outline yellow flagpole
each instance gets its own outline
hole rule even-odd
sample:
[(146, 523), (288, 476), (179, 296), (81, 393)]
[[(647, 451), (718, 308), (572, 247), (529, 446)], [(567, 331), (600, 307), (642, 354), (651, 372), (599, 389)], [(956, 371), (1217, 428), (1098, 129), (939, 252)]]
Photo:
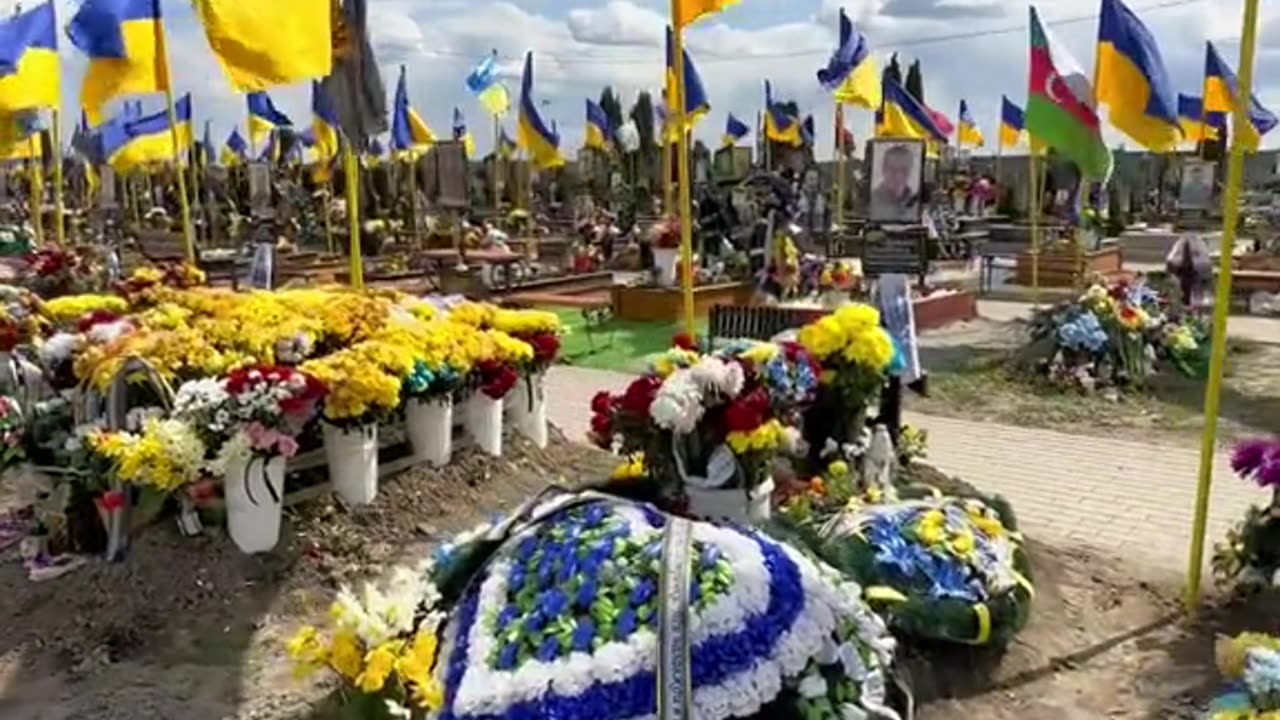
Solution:
[(359, 215), (359, 177), (356, 157), (349, 140), (344, 143), (343, 157), (346, 186), (346, 198), (348, 222), (350, 237), (349, 264), (350, 284), (357, 289), (363, 289), (364, 285)]
[(1233, 122), (1227, 184), (1223, 202), (1223, 229), (1215, 300), (1209, 375), (1205, 393), (1204, 412), (1205, 422), (1201, 440), (1199, 472), (1188, 569), (1188, 582), (1184, 601), (1187, 614), (1195, 613), (1199, 601), (1207, 519), (1212, 480), (1222, 379), (1225, 365), (1227, 324), (1231, 288), (1233, 251), (1239, 216), (1239, 200), (1244, 168), (1244, 149), (1239, 141), (1249, 122), (1248, 101), (1252, 94), (1257, 36), (1258, 0), (1246, 0), (1244, 12), (1239, 69), (1239, 93), (1234, 100)]
[[(669, 120), (664, 119), (661, 131), (661, 139), (660, 146), (662, 153), (660, 166), (662, 175), (663, 201), (663, 216), (669, 216), (675, 215), (675, 187), (671, 180), (672, 170), (671, 159), (672, 161), (670, 138), (668, 127)], [(672, 110), (669, 106), (667, 118)]]
[(59, 113), (58, 109), (51, 109), (51, 142), (54, 161), (55, 233), (55, 241), (58, 247), (62, 247), (66, 245), (65, 228), (65, 212), (63, 182), (63, 166), (59, 125)]
[(686, 332), (691, 336), (695, 335), (693, 279), (690, 177), (686, 107), (684, 80), (683, 29), (677, 21), (679, 0), (671, 0), (673, 27), (673, 59), (675, 79), (674, 97), (677, 152), (676, 160), (679, 201), (678, 213), (681, 231), (681, 246), (682, 284), (684, 300), (684, 318)]
[[(195, 141), (194, 136), (191, 143), (188, 147), (188, 155), (191, 167), (192, 183), (191, 195), (195, 203), (203, 207), (200, 196), (199, 166), (202, 159), (197, 156)], [(198, 233), (193, 235), (198, 242)], [(182, 169), (178, 168), (179, 175)]]
[(29, 171), (31, 188), (30, 197), (30, 210), (32, 217), (32, 223), (37, 245), (44, 245), (43, 221), (42, 216), (44, 190), (43, 186), (42, 157), (40, 150), (38, 134), (34, 133), (29, 136), (28, 141), (30, 149)]
[(493, 115), (493, 130), (494, 144), (492, 168), (493, 184), (493, 206), (496, 212), (501, 210), (502, 179), (501, 138), (500, 116)]
[(172, 79), (169, 72), (170, 65), (165, 35), (161, 32), (160, 39), (166, 77), (165, 84), (166, 108), (174, 151), (173, 159), (178, 188), (178, 196), (182, 219), (186, 262), (194, 264), (196, 261), (196, 249), (189, 200), (187, 194), (185, 177), (181, 167), (181, 150), (172, 87)]

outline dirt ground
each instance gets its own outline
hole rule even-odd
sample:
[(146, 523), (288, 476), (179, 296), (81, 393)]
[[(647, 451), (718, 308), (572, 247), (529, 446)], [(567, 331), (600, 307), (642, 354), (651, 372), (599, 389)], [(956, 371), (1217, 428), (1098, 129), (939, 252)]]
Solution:
[[(1203, 422), (1204, 381), (1183, 376), (1170, 368), (1158, 374), (1148, 389), (1119, 393), (1100, 391), (1090, 395), (1064, 391), (1013, 372), (1010, 357), (1028, 340), (1024, 323), (981, 319), (921, 335), (921, 361), (930, 375), (928, 399), (908, 393), (907, 408), (923, 413), (1072, 432), (1142, 440), (1163, 439), (1179, 443), (1199, 436)], [(1280, 428), (1280, 344), (1230, 342), (1221, 401), (1219, 435), (1224, 443), (1243, 436), (1274, 433)]]
[[(558, 439), (544, 452), (520, 443), (508, 459), (490, 459), (467, 453), (443, 471), (414, 470), (384, 485), (375, 506), (352, 512), (318, 500), (289, 516), (281, 549), (261, 559), (242, 556), (218, 530), (192, 541), (163, 526), (150, 529), (138, 540), (124, 564), (93, 564), (49, 583), (29, 584), (14, 557), (0, 558), (0, 709), (4, 720), (284, 720), (333, 718), (325, 686), (294, 681), (281, 646), (299, 624), (319, 619), (339, 582), (377, 574), (390, 564), (424, 551), (430, 544), (530, 495), (552, 480), (573, 483), (601, 476), (614, 466), (612, 457)], [(1204, 614), (1199, 625), (1180, 624), (1173, 578), (1150, 575), (1133, 565), (1080, 551), (1031, 542), (1038, 594), (1030, 625), (1007, 651), (904, 647), (904, 661), (920, 704), (919, 720), (1080, 720), (1100, 718), (1187, 719), (1213, 692), (1212, 642), (1215, 632), (1229, 629), (1276, 630), (1280, 617), (1265, 604)]]

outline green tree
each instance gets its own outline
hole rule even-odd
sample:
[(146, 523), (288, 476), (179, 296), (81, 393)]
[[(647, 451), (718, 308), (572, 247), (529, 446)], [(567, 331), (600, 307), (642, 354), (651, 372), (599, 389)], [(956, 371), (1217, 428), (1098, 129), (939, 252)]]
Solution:
[(609, 122), (611, 131), (615, 133), (620, 129), (624, 121), (623, 110), (621, 104), (616, 95), (611, 87), (606, 86), (603, 91), (600, 97), (599, 104)]
[(905, 85), (906, 92), (923, 105), (925, 105), (924, 87), (921, 68), (919, 60), (914, 60), (908, 68)]
[(902, 73), (897, 54), (894, 53), (885, 68), (882, 74), (882, 79), (887, 82), (890, 81), (900, 84), (902, 83)]
[(639, 136), (641, 153), (647, 156), (656, 154), (655, 115), (652, 97), (648, 91), (640, 91), (629, 115), (630, 119), (634, 122)]

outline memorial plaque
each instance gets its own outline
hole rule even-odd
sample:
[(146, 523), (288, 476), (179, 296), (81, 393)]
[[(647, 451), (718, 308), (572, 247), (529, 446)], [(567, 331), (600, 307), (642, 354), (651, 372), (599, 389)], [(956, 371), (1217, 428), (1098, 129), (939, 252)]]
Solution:
[(467, 207), (469, 199), (469, 180), (468, 163), (463, 144), (457, 141), (437, 142), (433, 147), (431, 154), (435, 156), (436, 184), (436, 203), (442, 206), (458, 208)]
[(276, 250), (274, 243), (265, 242), (256, 244), (250, 267), (248, 285), (253, 288), (263, 290), (273, 290), (274, 270)]
[(730, 147), (717, 150), (713, 158), (712, 173), (713, 179), (719, 183), (737, 183), (746, 179), (751, 169), (751, 149), (747, 147)]
[(917, 232), (898, 232), (872, 231), (867, 233), (863, 246), (862, 271), (864, 277), (876, 277), (887, 274), (922, 275), (927, 271), (924, 234)]
[(272, 217), (273, 213), (271, 198), (271, 170), (269, 164), (262, 162), (252, 162), (248, 164), (248, 174), (251, 214), (256, 217)]
[(117, 207), (116, 190), (116, 177), (111, 167), (106, 165), (98, 167), (100, 185), (99, 192), (99, 207), (106, 209), (113, 209)]

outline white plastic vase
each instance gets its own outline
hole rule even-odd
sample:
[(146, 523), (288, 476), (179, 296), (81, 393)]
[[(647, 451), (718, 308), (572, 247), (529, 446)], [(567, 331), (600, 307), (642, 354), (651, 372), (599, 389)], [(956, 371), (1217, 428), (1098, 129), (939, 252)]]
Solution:
[(657, 284), (663, 287), (670, 287), (675, 286), (677, 262), (680, 253), (678, 248), (652, 248)]
[(377, 495), (378, 475), (378, 455), (377, 424), (372, 424), (350, 428), (342, 428), (323, 422), (324, 449), (331, 482), (335, 490), (343, 500), (352, 505), (361, 505), (371, 503)]
[(545, 373), (539, 372), (534, 374), (520, 378), (510, 395), (512, 402), (507, 407), (510, 421), (515, 429), (540, 448), (545, 448), (548, 443), (547, 411), (544, 386)]
[(227, 465), (224, 477), (224, 489), (226, 501), (226, 517), (228, 533), (238, 548), (248, 554), (270, 551), (278, 542), (281, 522), (285, 467), (286, 463), (283, 457), (249, 456), (230, 460)]
[(406, 431), (416, 460), (440, 467), (449, 464), (452, 453), (453, 419), (453, 401), (449, 395), (428, 399), (414, 398), (408, 402), (406, 408)]
[(496, 457), (502, 455), (503, 400), (490, 398), (485, 392), (476, 391), (468, 398), (466, 425), (468, 433), (477, 446), (482, 452)]
[(773, 479), (769, 478), (750, 491), (741, 488), (727, 489), (701, 489), (687, 484), (684, 489), (688, 502), (688, 513), (693, 517), (713, 521), (729, 522), (742, 525), (746, 525), (767, 520), (771, 517), (771, 497), (774, 487)]

